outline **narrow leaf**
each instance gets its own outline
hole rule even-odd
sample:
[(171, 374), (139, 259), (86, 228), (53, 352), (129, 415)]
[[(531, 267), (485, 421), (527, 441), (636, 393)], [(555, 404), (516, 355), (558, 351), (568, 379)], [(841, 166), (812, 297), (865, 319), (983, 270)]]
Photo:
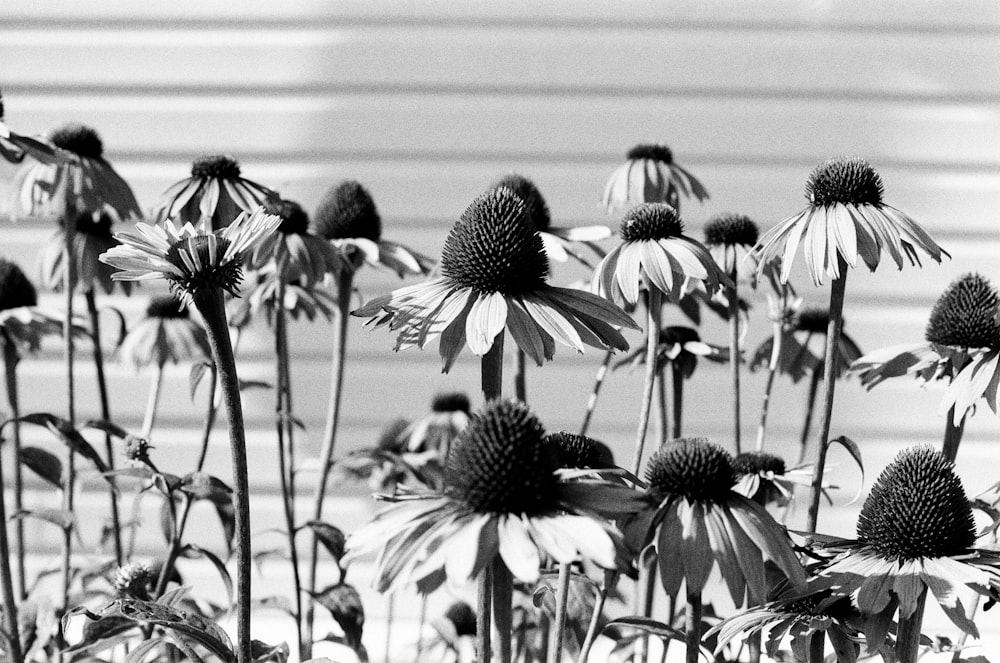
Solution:
[(864, 481), (864, 470), (861, 453), (859, 448), (855, 442), (846, 436), (840, 436), (827, 442), (828, 447), (833, 444), (839, 444), (846, 449), (858, 466), (861, 472), (861, 483), (857, 494), (852, 498), (851, 503), (855, 502), (860, 498)]
[(63, 488), (62, 469), (62, 461), (54, 454), (41, 448), (28, 446), (20, 449), (19, 457), (20, 463), (55, 487), (61, 489)]

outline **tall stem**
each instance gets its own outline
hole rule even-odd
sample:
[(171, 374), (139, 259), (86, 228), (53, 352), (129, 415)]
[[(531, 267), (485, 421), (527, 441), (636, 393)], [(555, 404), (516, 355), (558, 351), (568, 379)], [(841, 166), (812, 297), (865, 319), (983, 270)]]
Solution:
[(954, 425), (955, 409), (954, 404), (948, 411), (945, 431), (943, 440), (942, 453), (945, 459), (953, 463), (956, 461), (958, 449), (963, 436), (965, 423), (966, 420), (964, 416), (958, 425)]
[(676, 364), (672, 364), (672, 394), (673, 398), (672, 409), (672, 420), (671, 437), (674, 439), (681, 437), (682, 425), (684, 381), (685, 379), (681, 367)]
[(649, 420), (656, 374), (656, 353), (658, 344), (661, 315), (661, 303), (662, 293), (655, 287), (651, 286), (648, 291), (647, 312), (647, 342), (644, 385), (632, 468), (633, 474), (638, 475), (641, 465), (646, 434)]
[(613, 355), (613, 351), (608, 350), (605, 355), (604, 359), (596, 374), (593, 388), (589, 397), (583, 422), (581, 423), (580, 435), (586, 435), (589, 428), (601, 388), (608, 372)]
[(617, 572), (613, 571), (604, 571), (604, 581), (596, 591), (596, 600), (586, 634), (577, 659), (577, 663), (586, 663), (589, 659), (591, 649), (596, 638), (601, 616), (607, 599), (610, 587), (616, 579)]
[(916, 600), (916, 606), (913, 612), (909, 617), (905, 617), (900, 614), (898, 622), (896, 648), (896, 663), (915, 663), (918, 659), (920, 635), (926, 600), (927, 587), (925, 586)]
[[(65, 277), (63, 285), (64, 289), (65, 317), (63, 324), (64, 344), (64, 357), (66, 368), (67, 419), (69, 426), (75, 427), (76, 418), (75, 395), (75, 372), (74, 368), (75, 350), (73, 331), (74, 296), (77, 280), (77, 273), (74, 247), (75, 241), (75, 207), (67, 202), (64, 223), (64, 259)], [(62, 596), (61, 611), (69, 610), (69, 598), (72, 575), (72, 564), (73, 534), (72, 527), (67, 525), (63, 529), (62, 554)], [(66, 477), (63, 492), (63, 510), (69, 514), (74, 513), (75, 471), (75, 453), (70, 447), (67, 452)], [(60, 625), (58, 642), (65, 645), (64, 634)], [(60, 650), (59, 661), (65, 660)]]
[[(14, 508), (16, 513), (23, 511), (23, 476), (21, 464), (21, 438), (19, 398), (17, 371), (17, 366), (20, 360), (16, 347), (4, 333), (2, 340), (8, 401), (11, 409), (14, 448), (13, 453), (14, 465), (13, 470)], [(17, 518), (14, 524), (14, 546), (17, 565), (17, 597), (22, 600), (27, 597), (25, 565), (24, 518)]]
[(685, 617), (686, 617), (686, 629), (685, 633), (686, 649), (686, 663), (698, 663), (700, 654), (701, 636), (702, 606), (701, 594), (696, 594), (688, 593)]
[(774, 322), (773, 328), (771, 353), (768, 365), (768, 371), (764, 393), (762, 398), (761, 413), (756, 438), (756, 448), (758, 452), (763, 450), (770, 400), (777, 372), (784, 335), (784, 325), (780, 319)]
[(563, 645), (565, 634), (569, 588), (570, 590), (571, 568), (571, 563), (560, 563), (559, 566), (556, 597), (555, 624), (548, 659), (550, 663), (560, 663), (562, 659)]
[(807, 531), (814, 534), (817, 529), (819, 507), (822, 494), (822, 487), (834, 399), (836, 380), (838, 355), (837, 350), (839, 343), (842, 324), (842, 318), (847, 272), (847, 265), (843, 258), (838, 255), (841, 276), (831, 282), (831, 289), (824, 369), (825, 397), (817, 448), (813, 480), (811, 487), (811, 500), (808, 513)]
[(493, 577), (492, 598), (493, 617), (495, 632), (498, 638), (496, 645), (499, 663), (511, 663), (512, 609), (513, 582), (512, 575), (498, 554), (492, 562), (492, 573)]
[(501, 331), (495, 338), (491, 348), (481, 359), (481, 384), (485, 402), (501, 398), (502, 389), (503, 353), (505, 332)]
[(514, 377), (515, 387), (515, 395), (518, 400), (526, 403), (526, 354), (518, 347), (515, 351), (515, 373)]
[(217, 415), (216, 391), (218, 384), (218, 371), (213, 361), (210, 371), (206, 414), (202, 434), (202, 442), (198, 461), (196, 465), (196, 471), (202, 472), (207, 456), (208, 447)]
[(730, 275), (734, 285), (728, 289), (729, 329), (729, 341), (731, 376), (733, 394), (734, 438), (735, 450), (738, 455), (741, 451), (741, 407), (740, 372), (741, 368), (739, 303), (737, 287), (737, 275), (735, 267)]
[(808, 444), (819, 386), (824, 374), (818, 370), (814, 370), (811, 374), (807, 396), (805, 413), (800, 441), (798, 464), (805, 462), (808, 450)]
[(657, 373), (656, 379), (657, 417), (657, 448), (661, 447), (669, 438), (670, 418), (668, 403), (667, 384), (667, 372), (666, 367), (662, 367)]
[[(338, 308), (336, 328), (333, 338), (331, 378), (331, 387), (322, 447), (320, 453), (319, 475), (314, 495), (313, 520), (322, 522), (326, 490), (333, 467), (333, 458), (340, 419), (343, 387), (346, 359), (346, 346), (354, 272), (345, 270), (339, 274), (337, 281), (337, 300)], [(312, 657), (312, 647), (315, 612), (315, 602), (307, 601), (305, 609), (305, 616), (303, 623), (305, 648), (301, 655), (304, 660)], [(314, 532), (312, 540), (307, 587), (310, 595), (316, 592), (319, 549), (319, 540)]]
[(492, 663), (491, 640), (493, 577), (492, 565), (487, 565), (480, 573), (478, 584), (476, 616), (477, 620), (476, 631), (476, 661), (483, 663)]
[(157, 363), (151, 376), (149, 393), (141, 431), (141, 436), (148, 441), (151, 437), (151, 433), (154, 428), (163, 378), (163, 364)]
[(8, 543), (7, 528), (8, 523), (4, 498), (2, 455), (0, 453), (0, 592), (2, 592), (4, 627), (9, 637), (6, 649), (11, 663), (23, 663), (23, 658), (20, 641), (17, 611), (17, 604), (10, 565), (11, 557)]
[(237, 643), (236, 650), (238, 663), (251, 663), (250, 641), (251, 567), (249, 491), (245, 432), (239, 386), (234, 355), (227, 325), (222, 290), (210, 289), (194, 295), (194, 302), (206, 325), (215, 363), (217, 368), (228, 419), (232, 462), (235, 511), (237, 579)]

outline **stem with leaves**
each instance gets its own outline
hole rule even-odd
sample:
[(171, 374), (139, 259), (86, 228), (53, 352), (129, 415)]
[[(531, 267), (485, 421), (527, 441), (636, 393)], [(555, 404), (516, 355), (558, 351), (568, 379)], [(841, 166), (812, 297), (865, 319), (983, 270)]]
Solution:
[(604, 573), (604, 579), (602, 584), (597, 588), (594, 607), (589, 625), (577, 659), (577, 663), (586, 663), (589, 658), (591, 650), (597, 634), (600, 623), (600, 618), (603, 613), (604, 608), (610, 589), (615, 583), (617, 579), (617, 571), (606, 571)]
[(657, 370), (656, 354), (658, 346), (662, 307), (661, 303), (662, 297), (662, 291), (651, 285), (648, 290), (646, 335), (647, 341), (644, 384), (632, 469), (633, 474), (638, 475), (641, 465), (644, 446), (650, 415)]

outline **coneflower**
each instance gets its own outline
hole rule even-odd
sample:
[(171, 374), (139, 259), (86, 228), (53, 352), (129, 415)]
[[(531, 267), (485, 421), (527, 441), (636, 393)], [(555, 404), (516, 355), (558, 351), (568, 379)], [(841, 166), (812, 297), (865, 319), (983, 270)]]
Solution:
[(701, 202), (709, 198), (707, 190), (693, 175), (674, 161), (672, 150), (667, 145), (647, 143), (636, 145), (627, 152), (626, 161), (613, 172), (605, 186), (602, 202), (608, 212), (612, 213), (640, 203), (666, 203), (679, 210), (681, 197), (694, 198)]

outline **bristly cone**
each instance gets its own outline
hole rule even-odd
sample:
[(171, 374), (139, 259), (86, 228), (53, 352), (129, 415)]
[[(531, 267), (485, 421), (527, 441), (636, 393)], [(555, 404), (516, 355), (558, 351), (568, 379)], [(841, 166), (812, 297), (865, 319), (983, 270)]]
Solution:
[(471, 408), (469, 398), (465, 393), (459, 392), (449, 392), (435, 395), (432, 401), (431, 408), (433, 412), (439, 413), (462, 412), (468, 414)]
[(975, 527), (970, 504), (952, 463), (927, 445), (906, 449), (881, 473), (862, 509), (857, 526), (858, 539), (872, 547), (883, 558), (901, 561), (959, 555), (972, 546), (975, 540)]
[(381, 239), (382, 226), (381, 219), (371, 195), (359, 182), (351, 180), (343, 182), (329, 190), (321, 201), (313, 217), (313, 228), (316, 235), (329, 239), (367, 239), (376, 243)]
[(880, 176), (866, 160), (857, 157), (847, 158), (828, 159), (813, 170), (806, 184), (806, 197), (814, 207), (831, 206), (836, 204), (881, 206), (883, 201), (883, 184)]
[(930, 343), (967, 348), (997, 347), (1000, 343), (1000, 326), (997, 321), (998, 308), (1000, 304), (1000, 295), (990, 282), (979, 274), (967, 274), (952, 282), (933, 306), (926, 329), (925, 337)]
[(613, 455), (609, 447), (600, 441), (581, 435), (562, 431), (545, 436), (545, 442), (555, 447), (559, 460), (560, 467), (567, 468), (580, 468), (603, 469), (615, 467)]
[(299, 203), (289, 200), (282, 199), (267, 202), (264, 206), (266, 213), (281, 217), (281, 223), (277, 230), (284, 234), (295, 234), (299, 235), (306, 234), (309, 228), (309, 216)]
[(50, 138), (53, 144), (60, 148), (73, 153), (82, 158), (97, 159), (103, 158), (103, 144), (97, 132), (90, 127), (80, 124), (68, 124), (52, 132)]
[(537, 186), (529, 179), (518, 174), (510, 174), (501, 178), (493, 184), (493, 188), (502, 187), (507, 187), (520, 197), (525, 204), (528, 217), (537, 231), (547, 231), (551, 225), (551, 219), (548, 206)]
[(740, 453), (734, 459), (733, 463), (735, 471), (739, 474), (753, 474), (771, 472), (777, 475), (785, 474), (786, 468), (785, 462), (781, 457), (764, 452), (753, 451)]
[(705, 233), (706, 243), (710, 246), (753, 246), (757, 242), (759, 235), (759, 229), (756, 223), (745, 215), (734, 213), (723, 213), (714, 217), (705, 225)]
[(676, 209), (665, 203), (640, 203), (627, 210), (621, 222), (619, 231), (624, 241), (657, 240), (680, 236), (683, 231), (683, 224)]
[(628, 160), (638, 160), (647, 159), (669, 164), (673, 163), (671, 150), (668, 146), (661, 144), (638, 144), (630, 149), (626, 155)]
[(679, 438), (664, 444), (649, 460), (646, 469), (646, 478), (654, 495), (661, 500), (670, 497), (683, 497), (690, 501), (720, 501), (728, 497), (737, 479), (731, 455), (721, 447), (703, 438)]
[(193, 177), (209, 179), (213, 178), (220, 179), (236, 179), (240, 177), (241, 173), (241, 169), (238, 162), (231, 157), (224, 155), (206, 155), (195, 160), (192, 164), (191, 173)]

